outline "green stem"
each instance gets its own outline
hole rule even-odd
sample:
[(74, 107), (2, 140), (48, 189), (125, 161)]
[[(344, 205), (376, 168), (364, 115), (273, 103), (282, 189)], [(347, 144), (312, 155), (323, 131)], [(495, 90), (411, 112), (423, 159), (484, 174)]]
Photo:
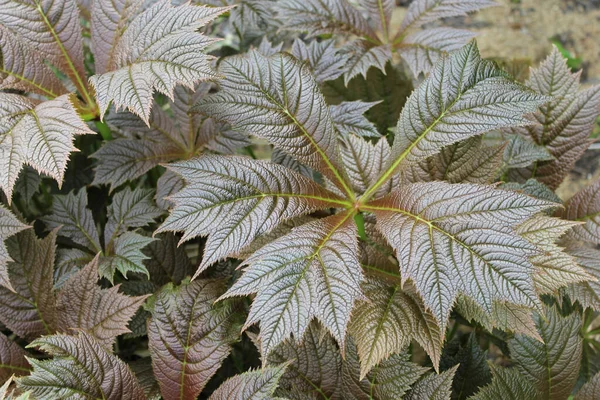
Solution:
[(98, 121), (94, 121), (95, 125), (102, 137), (105, 141), (109, 141), (113, 139), (111, 131), (107, 124), (103, 122)]
[(359, 212), (354, 216), (354, 220), (358, 229), (358, 234), (360, 238), (364, 241), (368, 241), (368, 238), (366, 234), (364, 217), (363, 213)]

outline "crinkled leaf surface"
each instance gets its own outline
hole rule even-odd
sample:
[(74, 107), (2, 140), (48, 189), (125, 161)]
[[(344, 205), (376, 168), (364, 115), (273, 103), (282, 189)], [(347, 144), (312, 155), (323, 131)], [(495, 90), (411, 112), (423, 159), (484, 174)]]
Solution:
[(272, 163), (239, 157), (224, 157), (207, 155), (193, 160), (172, 164), (168, 167), (184, 178), (186, 185), (184, 189), (169, 198), (176, 205), (158, 231), (185, 231), (182, 240), (187, 240), (200, 235), (209, 235), (204, 251), (203, 259), (197, 274), (218, 260), (237, 252), (249, 244), (259, 235), (270, 231), (283, 221), (320, 209), (345, 204), (338, 196), (326, 190), (307, 178), (286, 168)]
[(598, 373), (592, 377), (577, 393), (574, 400), (593, 400), (600, 392), (600, 373)]
[[(0, 382), (4, 383), (6, 381), (12, 376), (19, 376), (28, 374), (30, 370), (29, 364), (26, 359), (27, 352), (20, 347), (20, 346), (3, 334), (0, 333)], [(0, 398), (2, 398), (1, 393)]]
[(391, 47), (388, 45), (373, 46), (370, 42), (363, 40), (357, 40), (345, 46), (344, 51), (350, 56), (345, 68), (344, 77), (344, 81), (346, 85), (356, 76), (361, 75), (366, 79), (368, 70), (373, 67), (385, 72), (386, 63), (392, 59)]
[(0, 285), (9, 289), (13, 288), (12, 287), (9, 280), (7, 265), (12, 259), (4, 243), (4, 242), (8, 237), (12, 236), (21, 231), (29, 227), (20, 221), (8, 210), (4, 206), (0, 205)]
[(395, 0), (360, 0), (359, 3), (366, 11), (368, 15), (374, 22), (378, 30), (382, 32), (384, 38), (389, 38), (390, 21), (392, 17), (392, 13), (396, 5)]
[(33, 367), (32, 374), (18, 380), (19, 387), (30, 391), (38, 398), (64, 399), (78, 397), (84, 398), (103, 399), (144, 400), (145, 396), (143, 391), (129, 367), (116, 356), (110, 353), (91, 336), (81, 331), (77, 336), (60, 335), (48, 336), (33, 341), (29, 346), (37, 348), (52, 355), (52, 359), (45, 360), (27, 359)]
[(226, 381), (210, 396), (209, 400), (266, 400), (271, 399), (280, 379), (286, 368), (286, 363), (279, 366), (264, 368), (260, 370), (253, 370), (234, 376)]
[(147, 245), (151, 243), (154, 239), (141, 235), (141, 234), (129, 231), (121, 235), (114, 240), (112, 251), (109, 256), (100, 258), (99, 271), (100, 275), (113, 282), (115, 272), (119, 271), (125, 278), (129, 272), (139, 273), (149, 275), (147, 270), (143, 263), (148, 257), (142, 251)]
[(568, 398), (577, 380), (582, 350), (582, 339), (580, 335), (581, 319), (576, 313), (565, 317), (561, 316), (553, 306), (545, 310), (544, 316), (537, 314), (535, 318), (537, 327), (543, 342), (521, 335), (517, 335), (508, 342), (512, 359), (516, 362), (521, 373), (535, 385), (538, 399), (558, 400)]
[(415, 28), (439, 19), (462, 15), (479, 10), (483, 8), (490, 7), (498, 4), (491, 0), (414, 0), (411, 4), (408, 10), (407, 14), (402, 23), (401, 31), (405, 31), (410, 28)]
[(313, 70), (313, 74), (317, 82), (321, 83), (328, 81), (335, 80), (343, 74), (346, 63), (350, 55), (340, 53), (335, 47), (335, 39), (329, 39), (320, 41), (314, 40), (307, 45), (303, 40), (296, 39), (293, 44), (291, 52), (298, 60), (308, 61)]
[(500, 399), (513, 400), (534, 399), (536, 396), (536, 390), (533, 384), (525, 378), (517, 368), (503, 368), (490, 363), (490, 367), (493, 375), (492, 382), (488, 385), (483, 387), (473, 396), (469, 397), (469, 400), (496, 400)]
[(582, 222), (583, 224), (574, 226), (569, 235), (573, 240), (580, 240), (596, 244), (600, 244), (600, 179), (589, 186), (576, 193), (565, 205), (565, 209), (558, 212), (564, 218), (574, 221)]
[(492, 312), (493, 300), (500, 300), (530, 306), (540, 305), (531, 279), (534, 269), (528, 258), (536, 252), (536, 247), (514, 233), (514, 228), (551, 204), (530, 197), (496, 189), (489, 186), (466, 184), (449, 184), (441, 182), (407, 184), (386, 197), (373, 202), (364, 208), (375, 213), (378, 227), (395, 250), (399, 259), (402, 278), (413, 280), (427, 307), (432, 310), (443, 329), (446, 325), (450, 311), (459, 292), (471, 297), (488, 312)]
[(378, 103), (374, 102), (350, 101), (352, 102), (343, 102), (337, 105), (330, 106), (330, 112), (335, 128), (341, 133), (345, 135), (352, 133), (365, 137), (374, 137), (379, 138), (380, 136), (374, 124), (367, 119), (363, 114)]
[(221, 282), (199, 279), (192, 282), (184, 282), (180, 287), (175, 287), (171, 284), (167, 285), (156, 295), (151, 304), (152, 316), (148, 326), (149, 346), (152, 357), (153, 370), (160, 386), (164, 400), (196, 398), (230, 352), (230, 344), (236, 339), (231, 328), (233, 308), (228, 302), (214, 303), (217, 297), (223, 293), (223, 286)]
[(450, 400), (451, 396), (453, 379), (458, 367), (458, 365), (450, 369), (439, 374), (432, 373), (419, 380), (412, 388), (405, 398), (407, 400), (419, 400), (423, 399), (436, 400)]
[(257, 294), (254, 300), (245, 327), (260, 322), (260, 338), (263, 352), (266, 356), (278, 345), (293, 334), (296, 340), (301, 340), (312, 319), (317, 317), (333, 335), (343, 349), (346, 329), (355, 300), (361, 297), (360, 285), (362, 274), (358, 258), (358, 247), (356, 227), (350, 213), (345, 213), (308, 223), (296, 228), (290, 233), (264, 246), (244, 261), (247, 266), (241, 278), (236, 281), (226, 296)]
[[(349, 135), (344, 141), (341, 147), (341, 157), (353, 189), (356, 193), (361, 194), (365, 192), (372, 184), (374, 184), (386, 165), (390, 154), (390, 147), (385, 138), (380, 139), (375, 145), (355, 135)], [(386, 195), (391, 189), (395, 180), (392, 180), (385, 184), (378, 190), (377, 195)]]
[(154, 222), (154, 219), (162, 215), (162, 211), (154, 204), (154, 190), (137, 188), (133, 190), (127, 188), (115, 194), (112, 198), (112, 202), (108, 208), (108, 220), (104, 234), (104, 240), (107, 245), (113, 239), (130, 228), (136, 228), (143, 227)]
[(575, 245), (568, 248), (568, 253), (575, 257), (579, 265), (590, 275), (596, 279), (570, 284), (567, 289), (567, 292), (572, 301), (577, 301), (585, 308), (591, 307), (595, 310), (600, 310), (600, 251), (594, 249)]
[(148, 296), (129, 297), (119, 292), (119, 286), (114, 286), (103, 290), (98, 284), (98, 256), (93, 261), (71, 277), (62, 287), (57, 296), (58, 325), (61, 331), (67, 333), (72, 333), (77, 329), (82, 329), (96, 339), (98, 343), (111, 350), (116, 337), (129, 331), (127, 324)]

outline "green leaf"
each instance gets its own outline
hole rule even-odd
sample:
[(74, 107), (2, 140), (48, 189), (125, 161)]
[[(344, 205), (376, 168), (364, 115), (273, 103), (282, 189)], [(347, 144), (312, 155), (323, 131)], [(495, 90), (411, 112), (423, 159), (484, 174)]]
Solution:
[(217, 281), (199, 280), (190, 283), (185, 281), (179, 288), (168, 283), (153, 299), (151, 306), (152, 317), (148, 325), (149, 344), (154, 372), (160, 386), (164, 400), (196, 398), (230, 352), (230, 345), (236, 338), (231, 329), (234, 309), (229, 302), (213, 304), (219, 295), (223, 293), (223, 285)]
[(46, 336), (34, 341), (29, 345), (52, 355), (52, 359), (45, 360), (27, 359), (33, 367), (32, 374), (17, 380), (19, 387), (30, 391), (38, 398), (67, 399), (77, 397), (96, 399), (112, 399), (145, 400), (144, 393), (134, 375), (126, 364), (114, 355), (110, 353), (89, 335), (80, 331), (77, 336), (60, 335)]
[(453, 379), (457, 369), (458, 365), (440, 374), (434, 374), (434, 373), (427, 375), (416, 383), (404, 399), (407, 400), (419, 400), (423, 399), (436, 400), (450, 400), (451, 396)]
[(113, 282), (115, 272), (118, 270), (122, 275), (126, 277), (128, 272), (140, 273), (149, 276), (148, 272), (142, 261), (149, 259), (142, 251), (146, 246), (154, 240), (154, 239), (132, 232), (126, 232), (113, 240), (113, 248), (110, 256), (101, 257), (99, 267), (99, 272), (100, 276), (104, 277)]
[(474, 395), (469, 398), (469, 400), (496, 400), (500, 399), (513, 400), (534, 399), (536, 396), (536, 390), (532, 383), (523, 376), (517, 368), (504, 368), (490, 363), (490, 367), (493, 375), (492, 382), (488, 385), (482, 388)]
[(0, 287), (4, 287), (12, 290), (12, 286), (9, 279), (7, 264), (13, 260), (6, 248), (4, 241), (8, 238), (29, 227), (20, 221), (8, 210), (2, 205), (0, 205)]
[(280, 366), (263, 368), (262, 370), (251, 370), (228, 379), (210, 396), (209, 400), (266, 400), (271, 399), (281, 377), (285, 371), (287, 364), (281, 364)]

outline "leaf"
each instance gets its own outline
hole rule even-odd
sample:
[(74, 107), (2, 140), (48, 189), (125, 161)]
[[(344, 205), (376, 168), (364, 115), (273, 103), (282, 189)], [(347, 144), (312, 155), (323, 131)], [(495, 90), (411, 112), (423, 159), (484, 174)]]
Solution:
[(113, 283), (114, 275), (117, 270), (125, 277), (127, 277), (128, 272), (140, 273), (149, 276), (148, 272), (142, 261), (149, 259), (142, 251), (146, 246), (154, 240), (154, 239), (132, 232), (126, 232), (113, 241), (113, 250), (109, 256), (101, 257), (99, 265), (99, 275), (106, 278)]
[(14, 291), (0, 286), (0, 306), (3, 310), (0, 314), (0, 321), (13, 332), (19, 336), (28, 339), (34, 339), (43, 334), (50, 334), (54, 332), (56, 325), (56, 313), (55, 300), (53, 292), (53, 272), (55, 253), (56, 231), (51, 232), (45, 239), (38, 239), (33, 230), (26, 230), (12, 239), (9, 253), (14, 260), (8, 266), (10, 280)]
[(492, 382), (488, 385), (482, 388), (474, 395), (468, 398), (471, 400), (493, 400), (502, 399), (511, 400), (534, 399), (536, 396), (536, 391), (532, 383), (527, 380), (519, 371), (517, 368), (504, 368), (491, 363), (489, 365), (493, 375)]
[(207, 118), (202, 123), (199, 134), (200, 136), (198, 142), (205, 140), (204, 148), (218, 153), (225, 154), (235, 155), (237, 150), (252, 145), (246, 134), (233, 130), (229, 124), (222, 122), (218, 122), (211, 118)]
[(179, 285), (185, 277), (192, 274), (193, 268), (191, 263), (183, 247), (177, 245), (178, 239), (174, 234), (164, 234), (156, 235), (155, 240), (144, 249), (144, 253), (149, 257), (144, 262), (153, 283), (158, 287), (162, 286), (168, 283), (172, 283)]
[(546, 308), (543, 315), (536, 315), (535, 319), (537, 327), (543, 342), (521, 335), (517, 335), (512, 339), (508, 343), (512, 358), (523, 375), (535, 385), (538, 399), (564, 399), (569, 396), (577, 380), (582, 349), (582, 339), (580, 335), (581, 323), (579, 316), (575, 314), (565, 317), (560, 316), (556, 308)]
[(52, 359), (44, 360), (28, 359), (33, 368), (31, 375), (18, 379), (18, 386), (26, 390), (30, 390), (37, 398), (48, 398), (63, 399), (76, 397), (133, 400), (145, 400), (144, 393), (134, 375), (126, 364), (114, 355), (108, 352), (87, 333), (79, 332), (77, 336), (60, 335), (48, 336), (33, 341), (29, 346), (37, 348), (52, 355)]
[(395, 0), (360, 0), (359, 4), (364, 8), (371, 19), (374, 20), (378, 30), (382, 32), (384, 38), (389, 38), (389, 29), (393, 11), (396, 5)]
[(557, 196), (555, 192), (542, 183), (541, 183), (534, 179), (528, 179), (525, 183), (521, 184), (511, 182), (501, 185), (501, 188), (527, 194), (536, 198), (552, 202), (558, 205), (562, 204), (561, 199)]
[(185, 282), (178, 288), (169, 283), (154, 298), (151, 305), (152, 317), (148, 325), (149, 346), (152, 357), (153, 370), (161, 389), (164, 400), (196, 398), (230, 352), (230, 345), (236, 338), (231, 329), (233, 309), (231, 304), (226, 302), (214, 305), (215, 300), (223, 291), (223, 285), (219, 282), (199, 279), (193, 282)]
[(269, 26), (272, 25), (275, 18), (274, 13), (274, 2), (271, 0), (242, 0), (237, 2), (237, 6), (231, 10), (230, 19), (231, 22), (238, 31), (243, 35), (250, 32), (258, 31), (259, 33), (266, 32)]
[(406, 37), (401, 43), (398, 49), (401, 56), (408, 65), (415, 76), (428, 73), (443, 55), (460, 48), (477, 35), (467, 30), (439, 27), (416, 32)]
[(546, 97), (537, 94), (512, 80), (493, 63), (481, 59), (476, 44), (474, 40), (460, 50), (441, 60), (428, 77), (408, 99), (399, 119), (388, 170), (381, 177), (379, 182), (383, 182), (392, 175), (400, 164), (414, 164), (440, 151), (443, 147), (485, 132), (503, 127), (523, 125), (528, 123), (523, 114), (534, 111), (539, 105), (546, 101)]
[(307, 45), (303, 40), (296, 38), (292, 46), (291, 54), (298, 59), (309, 63), (312, 68), (315, 79), (318, 83), (335, 80), (344, 73), (344, 69), (350, 55), (340, 53), (335, 47), (335, 39), (320, 40), (320, 41), (314, 40)]
[(15, 94), (1, 92), (0, 97), (0, 171), (0, 186), (10, 200), (12, 196), (14, 185), (24, 164), (27, 163), (40, 173), (50, 176), (61, 185), (70, 153), (76, 150), (73, 144), (74, 135), (94, 134), (79, 117), (71, 102), (70, 95), (64, 95), (41, 103), (33, 99)]
[(542, 215), (538, 215), (520, 225), (517, 229), (517, 233), (535, 245), (541, 252), (530, 258), (537, 270), (534, 279), (538, 293), (553, 293), (558, 289), (572, 283), (586, 281), (593, 278), (584, 271), (584, 269), (577, 265), (576, 260), (555, 243), (568, 231), (578, 225), (575, 223)]
[(466, 15), (471, 12), (477, 11), (481, 9), (498, 5), (497, 3), (491, 0), (415, 0), (410, 5), (401, 27), (401, 32), (404, 32), (411, 28), (415, 28), (439, 19)]
[(506, 138), (511, 140), (509, 140), (505, 150), (504, 161), (506, 168), (524, 168), (529, 166), (536, 161), (544, 161), (551, 160), (554, 158), (546, 148), (535, 143), (520, 135), (513, 135)]
[(79, 88), (85, 87), (84, 79), (85, 75), (82, 37), (77, 4), (73, 1), (29, 0), (16, 2), (9, 0), (1, 0), (0, 5), (0, 26), (21, 39), (33, 52), (37, 53), (70, 77)]
[(246, 295), (257, 293), (244, 328), (260, 321), (260, 336), (263, 353), (267, 355), (278, 345), (293, 334), (296, 340), (301, 340), (312, 319), (317, 317), (331, 333), (342, 347), (345, 341), (346, 329), (355, 300), (361, 298), (360, 284), (362, 277), (358, 256), (357, 232), (351, 213), (346, 213), (311, 222), (296, 228), (290, 233), (268, 244), (246, 259), (243, 264), (248, 266), (241, 278), (237, 280), (224, 297)]
[[(4, 382), (9, 381), (12, 376), (19, 376), (29, 374), (30, 371), (29, 364), (24, 356), (29, 355), (18, 345), (3, 334), (0, 334), (0, 382), (4, 383)], [(3, 398), (0, 394), (0, 399)]]
[(94, 254), (102, 251), (98, 233), (91, 211), (87, 208), (88, 200), (86, 190), (82, 189), (76, 195), (73, 191), (66, 195), (57, 195), (53, 196), (52, 214), (42, 217), (42, 219), (49, 229), (54, 229), (59, 228), (59, 234), (70, 239), (74, 242), (87, 248)]
[(57, 251), (54, 272), (54, 286), (55, 290), (59, 288), (74, 274), (81, 269), (79, 268), (92, 260), (93, 256), (88, 252), (72, 248), (59, 248)]
[(7, 264), (12, 261), (11, 257), (5, 246), (4, 241), (8, 238), (18, 233), (19, 232), (28, 228), (29, 227), (20, 221), (8, 210), (2, 205), (0, 205), (0, 288), (4, 287), (12, 290), (12, 286), (9, 279)]
[[(289, 154), (294, 154), (299, 161), (321, 172), (345, 192), (350, 193), (344, 176), (339, 167), (339, 154), (333, 125), (328, 108), (310, 71), (310, 67), (287, 54), (281, 53), (268, 58), (256, 51), (251, 50), (247, 56), (228, 57), (220, 63), (219, 72), (227, 77), (220, 84), (221, 91), (202, 100), (192, 111), (203, 113), (218, 120), (224, 120), (230, 123), (234, 129), (266, 139)], [(298, 152), (297, 148), (302, 148), (303, 152)]]
[(41, 181), (41, 177), (32, 167), (26, 166), (21, 172), (15, 184), (14, 188), (16, 193), (18, 193), (25, 202), (29, 203), (33, 197), (38, 191)]
[(262, 370), (251, 370), (228, 379), (210, 396), (209, 400), (264, 400), (271, 399), (281, 377), (285, 371), (287, 365), (283, 364), (279, 366), (263, 368)]
[(402, 279), (412, 278), (425, 304), (433, 313), (444, 330), (450, 311), (459, 292), (471, 297), (487, 312), (491, 313), (494, 299), (528, 306), (539, 306), (539, 301), (535, 293), (532, 276), (534, 270), (528, 258), (536, 252), (536, 247), (514, 233), (514, 228), (535, 214), (549, 207), (551, 203), (536, 200), (527, 196), (499, 190), (489, 186), (466, 184), (449, 184), (440, 182), (405, 185), (385, 198), (367, 204), (364, 209), (375, 213), (378, 227), (395, 250), (400, 263)]
[(202, 261), (195, 277), (214, 262), (239, 251), (250, 243), (259, 235), (270, 231), (283, 221), (321, 209), (346, 204), (340, 198), (301, 175), (276, 164), (239, 157), (208, 156), (172, 164), (168, 167), (186, 180), (185, 188), (169, 198), (174, 202), (175, 206), (166, 220), (158, 229), (157, 233), (167, 231), (184, 231), (182, 242), (200, 235), (209, 235), (205, 246)]
[(172, 98), (175, 85), (182, 84), (192, 88), (196, 82), (214, 79), (216, 76), (209, 66), (209, 60), (202, 50), (215, 41), (195, 31), (228, 10), (227, 8), (193, 6), (188, 3), (174, 8), (169, 0), (161, 0), (133, 19), (114, 47), (114, 52), (117, 56), (107, 68), (107, 72), (92, 76), (90, 82), (94, 88), (101, 117), (105, 114), (110, 104), (114, 102), (115, 108), (126, 108), (141, 117), (144, 122), (149, 123), (154, 90)]
[(568, 248), (568, 253), (575, 257), (579, 265), (590, 275), (596, 279), (570, 284), (567, 289), (567, 292), (572, 301), (578, 301), (584, 309), (590, 307), (595, 310), (600, 310), (600, 251), (575, 245)]
[(162, 215), (162, 211), (155, 206), (154, 199), (154, 190), (137, 188), (132, 191), (129, 187), (115, 194), (112, 198), (112, 202), (108, 208), (108, 220), (104, 234), (104, 241), (108, 244), (116, 237), (130, 228), (137, 228), (146, 226), (154, 222), (154, 220)]
[(57, 297), (58, 325), (61, 331), (69, 334), (79, 329), (83, 330), (95, 338), (99, 344), (110, 350), (116, 337), (129, 331), (127, 325), (129, 321), (148, 296), (131, 297), (120, 294), (118, 285), (103, 290), (98, 284), (98, 256), (93, 261), (75, 274), (66, 282), (58, 293)]
[(168, 210), (173, 207), (174, 203), (169, 200), (170, 196), (171, 196), (180, 191), (184, 186), (184, 182), (182, 178), (177, 174), (173, 171), (167, 170), (161, 176), (157, 182), (156, 202), (159, 207), (164, 210)]
[(591, 378), (577, 393), (574, 400), (594, 400), (594, 399), (600, 391), (600, 372)]
[(540, 93), (551, 96), (553, 100), (539, 110), (535, 115), (537, 123), (520, 132), (532, 138), (535, 143), (545, 146), (554, 158), (554, 160), (539, 162), (534, 167), (518, 171), (523, 178), (533, 177), (555, 190), (591, 143), (590, 136), (597, 117), (600, 113), (600, 84), (584, 90), (579, 90), (579, 73), (573, 74), (570, 70), (558, 49), (554, 47), (553, 51), (537, 70), (533, 70), (527, 84)]
[(357, 40), (347, 45), (344, 50), (351, 55), (346, 65), (346, 70), (344, 74), (344, 83), (347, 86), (351, 79), (358, 75), (362, 75), (366, 80), (368, 71), (372, 66), (384, 72), (386, 63), (392, 59), (392, 53), (389, 45), (373, 46), (371, 43), (364, 40)]
[(415, 384), (405, 398), (407, 400), (418, 400), (422, 399), (437, 400), (450, 400), (453, 379), (457, 369), (458, 365), (440, 374), (429, 374)]
[(378, 103), (375, 102), (369, 103), (358, 101), (353, 101), (351, 102), (343, 102), (337, 105), (330, 106), (330, 112), (335, 128), (344, 135), (348, 135), (352, 133), (365, 137), (374, 137), (379, 138), (380, 136), (376, 128), (363, 114)]
[[(371, 185), (375, 183), (378, 177), (385, 166), (389, 157), (390, 151), (390, 147), (385, 138), (380, 139), (375, 145), (359, 137), (353, 135), (349, 135), (341, 148), (341, 155), (346, 171), (348, 177), (352, 185), (352, 189), (358, 194), (364, 193)], [(382, 186), (377, 195), (388, 194), (393, 186), (393, 180), (389, 184)]]
[(563, 218), (583, 223), (574, 226), (568, 236), (574, 240), (590, 242), (596, 244), (600, 244), (600, 180), (599, 180), (579, 191), (565, 204), (565, 209), (558, 212)]
[(369, 25), (367, 21), (358, 10), (351, 6), (347, 0), (281, 0), (277, 2), (277, 9), (279, 17), (283, 20), (283, 29), (301, 32), (307, 32), (310, 37), (325, 34), (331, 34), (335, 33), (350, 34), (358, 36), (366, 36), (375, 39), (376, 35)]

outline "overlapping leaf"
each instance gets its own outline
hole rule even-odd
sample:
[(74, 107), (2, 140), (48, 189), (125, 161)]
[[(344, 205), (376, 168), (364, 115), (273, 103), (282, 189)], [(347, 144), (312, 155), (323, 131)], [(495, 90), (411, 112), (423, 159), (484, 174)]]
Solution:
[(114, 57), (103, 73), (91, 77), (90, 82), (94, 86), (101, 115), (105, 113), (111, 103), (117, 108), (126, 108), (138, 115), (148, 124), (152, 105), (154, 91), (158, 91), (172, 98), (175, 86), (180, 83), (191, 88), (197, 82), (215, 78), (215, 73), (211, 70), (208, 57), (202, 51), (215, 40), (199, 34), (195, 31), (229, 9), (225, 8), (195, 6), (186, 4), (174, 8), (169, 0), (161, 0), (133, 19), (114, 46)]
[(569, 235), (572, 239), (589, 242), (596, 244), (600, 244), (600, 180), (583, 189), (574, 195), (566, 204), (564, 210), (559, 211), (562, 217), (574, 221), (581, 222), (581, 224), (574, 226)]
[(170, 284), (164, 287), (156, 296), (151, 304), (152, 316), (148, 326), (149, 343), (154, 373), (160, 385), (164, 400), (196, 398), (230, 352), (230, 344), (236, 339), (231, 328), (233, 309), (231, 304), (223, 303), (213, 305), (216, 298), (222, 293), (223, 286), (220, 282), (205, 280), (197, 280), (191, 283), (185, 281), (179, 288)]
[(4, 287), (10, 289), (12, 288), (9, 279), (7, 264), (12, 261), (12, 260), (4, 242), (8, 238), (27, 228), (27, 226), (16, 218), (9, 210), (0, 205), (0, 287)]
[(25, 357), (28, 353), (18, 345), (3, 334), (0, 333), (0, 382), (4, 383), (6, 381), (12, 376), (19, 376), (28, 374), (30, 370), (29, 365)]
[(276, 164), (238, 157), (207, 156), (170, 165), (170, 169), (182, 176), (186, 182), (185, 188), (170, 198), (176, 204), (170, 215), (157, 231), (184, 231), (183, 240), (187, 240), (200, 235), (209, 235), (200, 268), (197, 274), (216, 261), (237, 252), (252, 242), (258, 235), (268, 232), (284, 221), (322, 208), (333, 207), (344, 202), (337, 196), (301, 175)]
[(462, 15), (488, 7), (498, 5), (493, 0), (416, 0), (411, 3), (406, 16), (402, 23), (401, 31), (405, 31), (410, 28), (415, 28), (439, 19)]
[(594, 278), (587, 281), (572, 284), (567, 287), (567, 292), (572, 301), (577, 301), (585, 308), (590, 307), (595, 310), (600, 310), (600, 251), (590, 248), (573, 245), (568, 249), (568, 253), (575, 257), (578, 263), (588, 274)]
[(577, 393), (574, 400), (593, 400), (596, 395), (600, 392), (600, 372), (591, 378)]
[(505, 368), (489, 364), (493, 375), (492, 383), (482, 388), (474, 395), (469, 398), (469, 400), (493, 400), (502, 399), (511, 400), (534, 399), (536, 396), (536, 390), (532, 383), (527, 380), (520, 372), (517, 368)]
[(26, 390), (30, 390), (37, 398), (71, 398), (76, 397), (104, 399), (144, 400), (145, 396), (143, 391), (129, 367), (117, 357), (109, 352), (89, 335), (81, 331), (77, 336), (60, 335), (46, 336), (34, 341), (29, 345), (53, 355), (52, 359), (44, 360), (28, 359), (33, 368), (31, 375), (18, 379), (19, 386)]
[(210, 400), (266, 400), (271, 399), (280, 379), (286, 368), (286, 363), (279, 366), (264, 368), (260, 370), (249, 371), (231, 378), (226, 381), (211, 395)]
[(298, 60), (308, 61), (313, 70), (312, 71), (316, 81), (320, 83), (327, 81), (335, 80), (343, 74), (345, 66), (349, 56), (339, 52), (335, 47), (335, 41), (331, 39), (319, 41), (314, 40), (307, 45), (301, 39), (296, 39), (293, 44), (291, 52)]
[(365, 79), (370, 68), (373, 67), (385, 72), (386, 63), (392, 59), (391, 47), (388, 45), (383, 45), (375, 46), (370, 42), (363, 40), (358, 40), (348, 44), (344, 48), (344, 52), (349, 54), (349, 59), (346, 65), (344, 75), (344, 81), (346, 86), (355, 76), (362, 75)]
[(374, 102), (350, 101), (352, 102), (343, 102), (337, 105), (330, 106), (330, 113), (336, 129), (345, 136), (352, 133), (365, 137), (380, 137), (374, 124), (367, 119), (363, 114), (378, 103)]
[(458, 367), (458, 365), (440, 374), (434, 374), (434, 373), (427, 375), (416, 383), (411, 389), (411, 390), (404, 399), (409, 400), (418, 400), (422, 399), (437, 400), (450, 400), (451, 396), (453, 379)]

